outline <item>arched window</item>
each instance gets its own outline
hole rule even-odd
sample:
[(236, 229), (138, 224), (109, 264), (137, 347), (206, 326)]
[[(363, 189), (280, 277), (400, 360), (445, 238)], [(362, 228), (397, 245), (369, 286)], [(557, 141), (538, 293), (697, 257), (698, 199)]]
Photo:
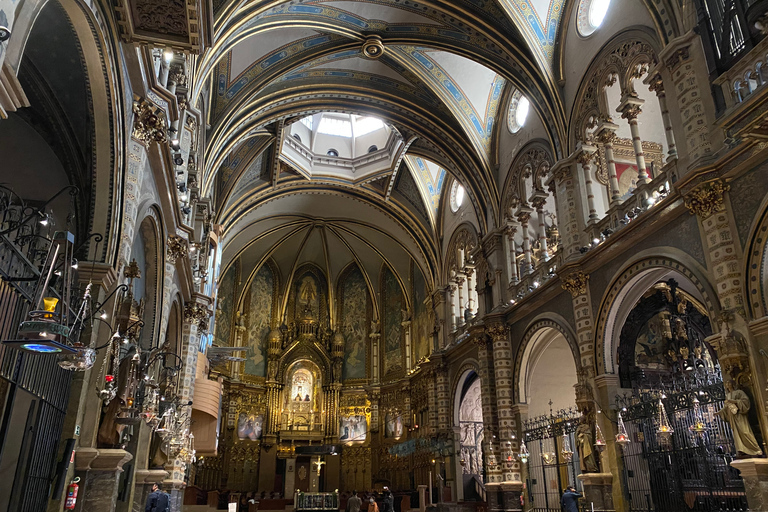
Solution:
[(577, 25), (579, 32), (582, 36), (588, 36), (595, 32), (602, 24), (606, 16), (611, 0), (581, 0), (578, 11)]
[(335, 149), (330, 149), (327, 151), (327, 155), (331, 157), (338, 157), (339, 155), (338, 151)]

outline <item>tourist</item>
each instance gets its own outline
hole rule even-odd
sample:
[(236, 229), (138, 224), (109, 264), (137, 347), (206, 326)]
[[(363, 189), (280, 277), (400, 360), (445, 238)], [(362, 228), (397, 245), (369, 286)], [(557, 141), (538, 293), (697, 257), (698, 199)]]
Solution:
[(352, 496), (348, 499), (346, 507), (346, 512), (360, 512), (362, 504), (361, 498), (357, 496), (357, 492), (356, 490), (352, 492)]
[(564, 512), (579, 512), (578, 502), (578, 498), (582, 498), (582, 495), (576, 491), (576, 489), (572, 486), (568, 486), (562, 496), (561, 503), (561, 507)]

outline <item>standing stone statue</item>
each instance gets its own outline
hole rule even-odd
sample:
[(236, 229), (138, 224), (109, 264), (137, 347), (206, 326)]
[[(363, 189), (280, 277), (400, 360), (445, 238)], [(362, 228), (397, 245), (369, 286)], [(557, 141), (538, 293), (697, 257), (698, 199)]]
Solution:
[(599, 471), (596, 459), (596, 453), (594, 449), (593, 442), (592, 426), (585, 413), (581, 418), (578, 426), (576, 430), (575, 435), (580, 464), (580, 468), (583, 473), (596, 473)]
[(733, 432), (734, 445), (737, 451), (737, 458), (746, 458), (756, 456), (762, 456), (762, 451), (749, 424), (747, 414), (751, 406), (749, 398), (744, 391), (736, 388), (732, 380), (725, 380), (724, 385), (726, 392), (726, 399), (724, 403), (724, 407), (716, 413), (729, 423)]

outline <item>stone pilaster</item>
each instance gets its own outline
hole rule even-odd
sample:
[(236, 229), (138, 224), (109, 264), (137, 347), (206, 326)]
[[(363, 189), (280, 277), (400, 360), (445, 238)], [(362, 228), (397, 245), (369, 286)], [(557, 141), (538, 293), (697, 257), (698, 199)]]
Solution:
[(437, 423), (439, 432), (448, 432), (450, 427), (450, 394), (448, 374), (448, 368), (442, 356), (436, 361), (435, 376), (435, 383), (437, 398)]
[[(611, 411), (596, 412), (596, 422), (600, 427), (606, 440), (607, 445), (600, 457), (600, 468), (603, 474), (609, 473), (611, 477), (611, 501), (615, 510), (626, 510), (628, 506), (622, 484), (623, 472), (623, 462), (621, 448), (615, 441), (615, 436), (617, 432), (615, 412)], [(594, 380), (594, 398), (598, 404), (612, 404), (619, 391), (619, 380), (616, 374), (599, 375)], [(604, 504), (609, 500), (604, 497)], [(604, 494), (608, 491), (604, 489)]]
[[(493, 358), (494, 354), (490, 345), (490, 340), (485, 332), (484, 327), (480, 325), (474, 325), (470, 331), (473, 342), (478, 346), (479, 375), (481, 382), (481, 391), (483, 422), (485, 427), (484, 440), (485, 484), (499, 484), (502, 480), (500, 464), (500, 448), (497, 436), (498, 426)], [(489, 496), (489, 509), (491, 499)]]
[(165, 470), (159, 470), (137, 469), (134, 473), (134, 496), (132, 506), (132, 512), (144, 512), (147, 498), (151, 492), (153, 484), (157, 483), (160, 484), (167, 478), (168, 474)]
[(556, 201), (556, 208), (559, 221), (558, 225), (562, 239), (563, 258), (567, 261), (576, 259), (580, 257), (580, 248), (584, 245), (582, 242), (585, 225), (585, 214), (582, 202), (582, 196), (579, 191), (579, 184), (575, 169), (576, 164), (573, 156), (555, 163), (551, 171), (552, 177), (549, 182), (550, 191), (554, 194)]

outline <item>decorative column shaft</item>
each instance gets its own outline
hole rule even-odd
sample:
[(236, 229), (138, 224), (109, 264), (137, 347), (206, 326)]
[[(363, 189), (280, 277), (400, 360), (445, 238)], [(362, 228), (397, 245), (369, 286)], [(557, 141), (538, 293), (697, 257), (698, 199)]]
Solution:
[(615, 158), (613, 148), (613, 142), (616, 136), (615, 133), (619, 126), (614, 124), (610, 118), (601, 123), (595, 133), (597, 141), (603, 144), (608, 171), (609, 181), (609, 185), (610, 207), (618, 205), (620, 201), (620, 193)]
[(546, 196), (538, 195), (532, 201), (532, 206), (536, 209), (538, 220), (538, 237), (542, 259), (546, 261), (550, 258), (548, 251), (548, 246), (546, 230), (546, 222), (544, 209), (544, 205), (546, 202)]
[(405, 371), (407, 372), (411, 370), (412, 366), (412, 351), (411, 328), (411, 323), (410, 319), (401, 323), (404, 332), (405, 338)]
[(452, 284), (449, 288), (450, 297), (451, 323), (451, 332), (455, 332), (457, 328), (457, 315), (456, 298), (455, 296), (456, 286)]
[(507, 246), (508, 256), (507, 260), (508, 264), (508, 273), (510, 277), (510, 283), (516, 284), (519, 281), (516, 254), (516, 244), (514, 238), (517, 228), (513, 226), (508, 226), (505, 231), (507, 238)]
[(627, 96), (622, 101), (622, 103), (617, 110), (621, 113), (622, 118), (627, 120), (629, 124), (638, 171), (638, 185), (645, 184), (650, 181), (647, 171), (639, 128), (637, 118), (641, 113), (644, 100), (631, 96)]
[(481, 382), (481, 392), (483, 423), (485, 428), (484, 437), (487, 447), (487, 451), (484, 455), (486, 483), (500, 483), (502, 479), (499, 456), (499, 443), (496, 435), (498, 422), (497, 417), (497, 409), (495, 395), (495, 380), (492, 372), (494, 368), (493, 359), (494, 355), (489, 344), (490, 340), (482, 327), (472, 327), (472, 339), (478, 348), (479, 374)]
[(585, 183), (587, 195), (588, 211), (588, 223), (595, 223), (598, 219), (598, 215), (596, 210), (592, 176), (592, 162), (595, 156), (596, 148), (582, 143), (581, 145), (580, 152), (577, 157), (577, 161), (582, 167), (585, 179)]
[(667, 155), (667, 160), (677, 159), (677, 150), (672, 125), (670, 114), (667, 104), (666, 95), (662, 78), (660, 74), (656, 72), (650, 79), (648, 83), (650, 90), (656, 93), (659, 103), (663, 123), (665, 131), (665, 136), (668, 148)]
[(517, 427), (512, 407), (513, 403), (513, 377), (512, 348), (509, 333), (509, 326), (501, 318), (500, 321), (486, 326), (486, 331), (491, 341), (493, 349), (493, 360), (496, 404), (498, 419), (498, 440), (501, 452), (497, 454), (497, 464), (499, 464), (503, 482), (521, 481), (519, 462), (513, 458), (509, 461), (512, 452), (517, 450), (518, 444), (516, 437)]
[[(372, 382), (377, 385), (380, 381), (380, 334), (378, 331), (378, 327), (375, 328), (377, 332), (373, 332), (370, 334), (371, 342), (371, 353), (372, 375)], [(379, 324), (374, 321), (375, 326)]]
[(561, 277), (562, 287), (572, 295), (574, 314), (576, 321), (576, 332), (579, 349), (582, 370), (587, 372), (586, 378), (591, 378), (594, 374), (595, 364), (593, 352), (593, 330), (594, 322), (592, 316), (591, 300), (588, 285), (589, 275), (577, 271)]
[(456, 283), (458, 291), (459, 310), (458, 321), (459, 326), (462, 326), (464, 323), (464, 318), (463, 313), (465, 306), (463, 295), (464, 279), (460, 277), (456, 277)]
[(468, 297), (468, 307), (473, 314), (476, 313), (476, 302), (473, 297), (475, 292), (473, 290), (472, 282), (472, 278), (474, 273), (474, 269), (470, 267), (466, 267), (465, 272), (467, 285)]
[(521, 225), (523, 242), (523, 254), (524, 258), (523, 267), (520, 272), (522, 278), (533, 271), (533, 267), (531, 243), (529, 228), (529, 222), (532, 210), (527, 207), (522, 207), (518, 214), (518, 219)]

